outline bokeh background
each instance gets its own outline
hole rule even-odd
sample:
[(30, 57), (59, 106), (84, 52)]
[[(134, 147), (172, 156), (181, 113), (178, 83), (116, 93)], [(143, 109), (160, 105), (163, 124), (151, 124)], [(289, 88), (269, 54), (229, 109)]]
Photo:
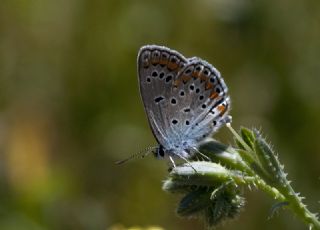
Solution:
[[(139, 94), (137, 82), (136, 58), (138, 49), (145, 44), (165, 45), (181, 52), (186, 56), (199, 56), (209, 61), (219, 69), (229, 87), (232, 101), (233, 127), (237, 129), (242, 125), (261, 128), (278, 151), (295, 188), (307, 197), (306, 202), (312, 211), (319, 211), (320, 177), (320, 143), (319, 139), (320, 121), (320, 4), (318, 0), (301, 1), (297, 0), (286, 1), (268, 0), (257, 1), (245, 0), (154, 1), (94, 0), (47, 1), (41, 0), (2, 0), (0, 6), (0, 229), (109, 229), (113, 226), (159, 226), (166, 229), (203, 229), (202, 221), (181, 219), (176, 216), (174, 210), (179, 197), (161, 191), (161, 185), (167, 174), (167, 163), (150, 157), (118, 166), (113, 163), (156, 143), (147, 122)], [(246, 208), (236, 220), (225, 224), (217, 229), (305, 229), (304, 225), (287, 211), (280, 212), (273, 219), (268, 219), (274, 201), (261, 192), (245, 190), (247, 201)], [(224, 127), (215, 137), (224, 143), (233, 144), (232, 136)]]

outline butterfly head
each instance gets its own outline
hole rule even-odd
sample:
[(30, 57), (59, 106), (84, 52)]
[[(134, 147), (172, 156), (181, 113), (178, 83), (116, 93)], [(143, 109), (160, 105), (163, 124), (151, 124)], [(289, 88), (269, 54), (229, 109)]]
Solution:
[(189, 158), (192, 154), (193, 156), (193, 152), (187, 149), (179, 148), (174, 148), (166, 149), (163, 145), (159, 145), (153, 152), (154, 156), (159, 159), (161, 159), (168, 158), (169, 156), (181, 158), (181, 157), (185, 158)]
[(161, 159), (165, 158), (166, 152), (167, 152), (163, 146), (161, 145), (159, 145), (153, 152), (154, 156), (157, 158)]

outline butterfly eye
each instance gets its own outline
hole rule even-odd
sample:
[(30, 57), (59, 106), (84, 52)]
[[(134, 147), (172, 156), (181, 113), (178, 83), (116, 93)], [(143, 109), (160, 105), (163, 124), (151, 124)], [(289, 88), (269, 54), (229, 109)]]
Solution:
[(163, 146), (159, 146), (159, 148), (157, 150), (157, 156), (160, 157), (164, 157), (165, 156), (165, 152)]

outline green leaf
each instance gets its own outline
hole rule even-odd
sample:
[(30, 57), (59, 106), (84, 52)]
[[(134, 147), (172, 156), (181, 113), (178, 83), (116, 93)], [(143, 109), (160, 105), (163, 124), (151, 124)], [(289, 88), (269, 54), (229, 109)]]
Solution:
[(280, 162), (278, 160), (276, 155), (270, 146), (261, 135), (256, 130), (255, 133), (256, 139), (254, 144), (255, 151), (259, 160), (260, 164), (268, 175), (268, 177), (263, 179), (267, 179), (269, 183), (273, 184), (277, 183), (282, 186), (286, 186), (286, 176), (281, 168)]
[[(242, 138), (245, 143), (253, 150), (254, 148), (255, 137), (253, 132), (250, 130), (244, 127), (241, 127), (240, 132)], [(244, 147), (241, 143), (237, 143), (240, 148), (245, 149)]]
[(229, 146), (224, 145), (218, 142), (212, 140), (204, 143), (200, 146), (199, 151), (204, 154), (208, 157), (214, 162), (219, 162), (223, 165), (233, 169), (239, 170), (248, 171), (248, 166), (242, 159), (238, 152), (233, 148)]

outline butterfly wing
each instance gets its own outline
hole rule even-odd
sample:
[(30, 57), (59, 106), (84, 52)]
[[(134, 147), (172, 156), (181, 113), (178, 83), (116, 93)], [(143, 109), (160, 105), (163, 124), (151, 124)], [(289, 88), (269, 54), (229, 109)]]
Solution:
[(153, 133), (159, 144), (163, 145), (165, 148), (169, 148), (169, 143), (172, 139), (173, 132), (173, 128), (170, 123), (168, 108), (169, 104), (168, 101), (172, 93), (172, 86), (176, 79), (179, 72), (187, 63), (187, 59), (177, 52), (165, 47), (153, 45), (148, 45), (141, 48), (138, 54), (138, 71), (140, 92), (149, 123)]
[(183, 114), (179, 129), (181, 133), (182, 139), (190, 143), (189, 145), (194, 145), (213, 133), (230, 119), (227, 116), (230, 106), (230, 100), (227, 87), (218, 70), (207, 62), (199, 58), (193, 57), (195, 58), (190, 58), (188, 63), (180, 72), (175, 83), (175, 89), (177, 92), (184, 91), (186, 92), (186, 96), (184, 100), (181, 99), (180, 110), (175, 113)]
[(227, 121), (226, 117), (230, 107), (230, 100), (227, 92), (227, 88), (218, 70), (205, 61), (195, 57), (187, 59), (177, 52), (161, 46), (146, 46), (141, 48), (138, 57), (138, 68), (140, 91), (151, 128), (157, 141), (167, 149), (173, 149), (176, 154), (186, 149), (196, 147), (199, 142), (217, 130), (222, 125)]

